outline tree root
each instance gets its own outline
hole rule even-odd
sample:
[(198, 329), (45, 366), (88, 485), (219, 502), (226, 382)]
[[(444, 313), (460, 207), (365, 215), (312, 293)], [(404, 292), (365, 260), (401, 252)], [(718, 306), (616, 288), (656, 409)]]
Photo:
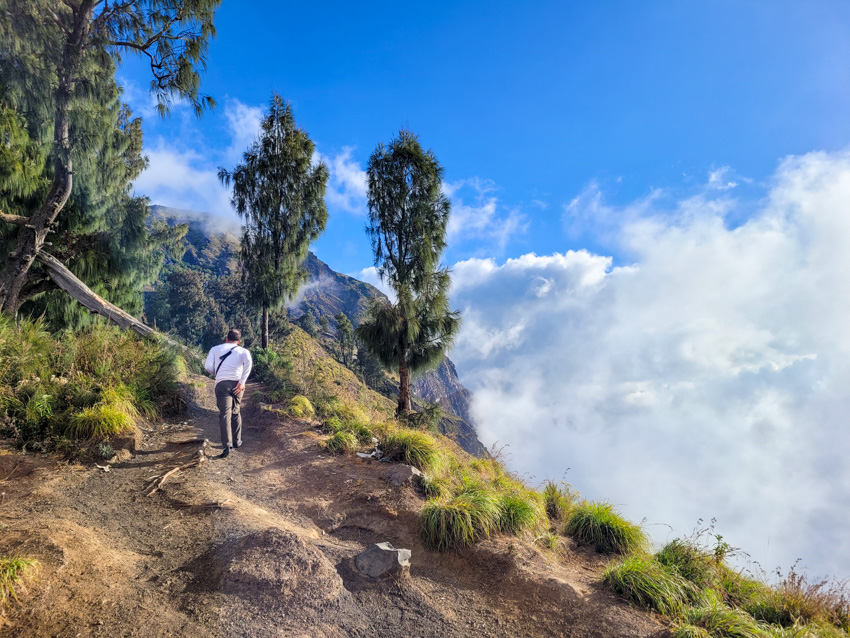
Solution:
[(163, 474), (148, 479), (148, 485), (145, 489), (145, 495), (150, 496), (160, 489), (167, 480), (174, 475), (184, 470), (201, 465), (207, 458), (204, 451), (206, 446), (206, 439), (195, 453), (192, 460), (182, 465), (173, 468)]

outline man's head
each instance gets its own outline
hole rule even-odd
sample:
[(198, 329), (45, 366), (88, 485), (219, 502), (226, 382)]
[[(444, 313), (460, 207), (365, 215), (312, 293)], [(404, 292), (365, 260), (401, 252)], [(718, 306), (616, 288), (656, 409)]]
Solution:
[(231, 343), (238, 343), (241, 339), (241, 333), (239, 329), (231, 328), (228, 332), (226, 336), (226, 342)]

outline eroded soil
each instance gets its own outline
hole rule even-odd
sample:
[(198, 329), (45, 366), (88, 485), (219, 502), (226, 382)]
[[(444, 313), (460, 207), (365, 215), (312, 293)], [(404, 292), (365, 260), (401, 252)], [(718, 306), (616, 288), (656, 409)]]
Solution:
[[(143, 493), (150, 478), (189, 460), (198, 446), (179, 442), (204, 437), (211, 441), (210, 456), (218, 452), (217, 420), (210, 382), (197, 376), (188, 387), (190, 412), (182, 421), (157, 425), (144, 433), (135, 456), (104, 471), (93, 466), (68, 465), (51, 458), (26, 455), (0, 447), (0, 554), (38, 557), (43, 569), (31, 595), (0, 618), (0, 636), (323, 636), (448, 637), (475, 636), (666, 636), (666, 629), (652, 617), (632, 609), (598, 586), (602, 558), (566, 544), (558, 556), (515, 539), (492, 539), (460, 554), (438, 554), (425, 549), (418, 537), (417, 514), (423, 499), (410, 487), (393, 487), (381, 478), (385, 464), (329, 455), (317, 448), (321, 436), (309, 421), (283, 419), (251, 402), (252, 386), (247, 388), (244, 445), (225, 459), (213, 459), (180, 473), (149, 497)], [(352, 558), (375, 541), (413, 550), (409, 576), (375, 580), (357, 573)]]

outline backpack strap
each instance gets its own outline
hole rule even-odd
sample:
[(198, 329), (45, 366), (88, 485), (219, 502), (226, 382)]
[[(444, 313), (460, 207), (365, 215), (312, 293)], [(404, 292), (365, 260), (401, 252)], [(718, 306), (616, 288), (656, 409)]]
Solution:
[(232, 348), (219, 359), (219, 363), (217, 367), (216, 366), (215, 376), (217, 376), (219, 370), (223, 362), (235, 349), (235, 348), (236, 347)]

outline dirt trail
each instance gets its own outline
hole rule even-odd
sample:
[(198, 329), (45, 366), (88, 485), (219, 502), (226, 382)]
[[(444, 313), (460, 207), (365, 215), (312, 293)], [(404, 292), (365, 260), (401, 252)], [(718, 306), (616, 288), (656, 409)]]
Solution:
[[(417, 514), (422, 499), (409, 487), (392, 487), (380, 477), (386, 465), (324, 454), (317, 446), (320, 436), (308, 422), (283, 419), (251, 402), (254, 385), (246, 390), (244, 446), (225, 459), (214, 459), (176, 475), (151, 497), (142, 493), (149, 478), (190, 459), (197, 446), (178, 445), (178, 441), (201, 436), (211, 440), (210, 455), (218, 452), (217, 419), (209, 380), (196, 377), (189, 383), (189, 416), (145, 432), (135, 456), (105, 472), (94, 467), (70, 466), (0, 448), (0, 555), (18, 554), (38, 557), (43, 569), (32, 597), (0, 619), (0, 637), (27, 636), (405, 636), (663, 636), (668, 634), (652, 617), (633, 610), (598, 587), (599, 556), (571, 548), (559, 559), (510, 539), (492, 539), (460, 555), (432, 553), (418, 539)], [(375, 581), (356, 572), (352, 558), (372, 543), (384, 541), (413, 550), (410, 577)]]

